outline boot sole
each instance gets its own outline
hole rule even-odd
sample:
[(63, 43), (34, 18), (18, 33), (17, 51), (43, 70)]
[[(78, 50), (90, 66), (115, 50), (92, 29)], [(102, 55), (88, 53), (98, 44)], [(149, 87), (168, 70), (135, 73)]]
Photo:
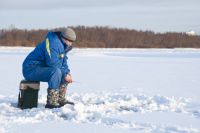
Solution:
[(61, 108), (62, 107), (65, 105), (69, 104), (70, 105), (74, 105), (72, 106), (76, 105), (72, 102), (67, 102), (64, 104), (60, 104)]
[(54, 108), (59, 108), (63, 106), (59, 105), (57, 106), (53, 105), (45, 105), (45, 108), (53, 109)]

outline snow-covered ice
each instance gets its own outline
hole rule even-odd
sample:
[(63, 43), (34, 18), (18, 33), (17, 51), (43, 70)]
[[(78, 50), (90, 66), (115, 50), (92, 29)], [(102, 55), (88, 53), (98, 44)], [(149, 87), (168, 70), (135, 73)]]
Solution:
[(37, 108), (23, 110), (16, 108), (17, 104), (18, 88), (20, 80), (24, 78), (21, 73), (21, 65), (25, 57), (33, 49), (18, 47), (13, 48), (5, 47), (0, 47), (0, 58), (1, 62), (0, 71), (0, 133), (24, 133), (28, 132), (33, 133), (47, 132), (51, 133), (56, 132), (74, 132), (119, 133), (130, 133), (128, 132), (141, 133), (147, 132), (156, 133), (200, 133), (200, 92), (199, 88), (200, 84), (200, 50), (198, 49), (75, 49), (69, 53), (69, 64), (73, 77), (76, 82), (69, 86), (68, 91), (68, 99), (75, 102), (75, 106), (67, 105), (58, 109), (45, 109), (46, 99), (46, 92), (47, 84), (42, 82), (39, 94), (39, 104)]

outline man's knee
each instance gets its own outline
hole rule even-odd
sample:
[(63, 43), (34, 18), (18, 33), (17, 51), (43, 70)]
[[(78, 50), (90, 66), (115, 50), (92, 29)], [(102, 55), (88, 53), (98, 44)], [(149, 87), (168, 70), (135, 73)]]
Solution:
[(57, 68), (53, 68), (52, 73), (55, 77), (56, 76), (62, 77), (62, 73), (61, 69)]

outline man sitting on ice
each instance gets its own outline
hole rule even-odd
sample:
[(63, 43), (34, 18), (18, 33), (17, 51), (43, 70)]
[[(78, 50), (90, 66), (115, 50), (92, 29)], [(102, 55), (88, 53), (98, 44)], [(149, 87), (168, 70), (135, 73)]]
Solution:
[(72, 77), (69, 70), (67, 62), (68, 57), (66, 55), (72, 48), (72, 44), (76, 39), (76, 35), (73, 29), (69, 28), (68, 28), (63, 31), (55, 32), (48, 32), (45, 39), (35, 47), (35, 48), (26, 58), (23, 63), (23, 75), (26, 80), (48, 82), (47, 97), (47, 103), (45, 107), (46, 108), (58, 108), (63, 106), (66, 104), (74, 104), (71, 102), (67, 101), (65, 97), (66, 93), (67, 85), (68, 83), (72, 83)]

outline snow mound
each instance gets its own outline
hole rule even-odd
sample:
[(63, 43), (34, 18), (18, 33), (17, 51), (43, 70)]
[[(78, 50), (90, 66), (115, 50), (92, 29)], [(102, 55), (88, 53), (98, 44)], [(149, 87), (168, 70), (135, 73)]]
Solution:
[(88, 123), (101, 124), (113, 127), (114, 128), (124, 128), (129, 129), (134, 131), (151, 132), (188, 132), (193, 133), (200, 132), (200, 130), (196, 128), (176, 125), (170, 125), (146, 123), (136, 122), (130, 119), (124, 119), (123, 116), (126, 115), (130, 115), (137, 113), (142, 114), (154, 112), (173, 112), (182, 114), (187, 114), (191, 117), (195, 117), (200, 120), (200, 105), (198, 109), (196, 105), (194, 105), (190, 99), (183, 98), (167, 97), (158, 95), (154, 96), (147, 96), (143, 94), (134, 95), (118, 93), (107, 93), (84, 93), (83, 94), (73, 93), (69, 94), (68, 99), (75, 102), (75, 106), (69, 105), (65, 105), (64, 107), (56, 109), (46, 109), (44, 108), (46, 101), (46, 96), (44, 95), (39, 96), (39, 103), (38, 108), (28, 109), (23, 110), (16, 108), (17, 104), (17, 96), (6, 96), (0, 95), (0, 132), (3, 133), (8, 129), (9, 129), (11, 125), (16, 124), (39, 123), (47, 121), (59, 122), (60, 121), (67, 121), (77, 123)]

